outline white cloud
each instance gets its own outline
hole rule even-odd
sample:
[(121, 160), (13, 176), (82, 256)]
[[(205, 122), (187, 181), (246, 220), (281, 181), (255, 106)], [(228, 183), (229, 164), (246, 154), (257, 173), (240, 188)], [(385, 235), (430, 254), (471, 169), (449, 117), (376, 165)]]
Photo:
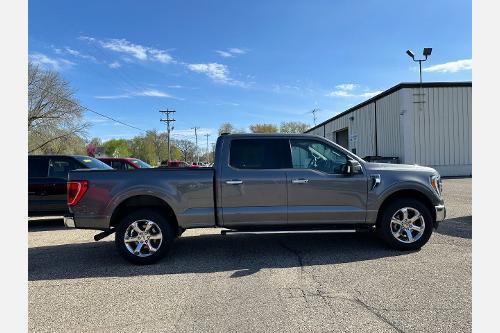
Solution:
[(366, 98), (370, 98), (375, 96), (383, 92), (382, 90), (377, 90), (379, 91), (366, 92), (359, 95), (360, 96)]
[(225, 51), (216, 50), (215, 52), (217, 53), (221, 56), (226, 58), (231, 57), (233, 57), (233, 54), (229, 52)]
[(239, 48), (230, 48), (224, 51), (220, 50), (216, 50), (215, 52), (219, 54), (221, 56), (225, 58), (234, 57), (235, 55), (239, 55), (246, 54), (247, 52), (246, 50)]
[(173, 59), (166, 51), (153, 49), (149, 49), (149, 51), (148, 51), (151, 55), (153, 59), (162, 63), (169, 63), (173, 61)]
[(60, 58), (52, 58), (44, 54), (40, 53), (34, 53), (30, 55), (29, 54), (29, 58), (32, 63), (46, 69), (50, 69), (54, 70), (59, 71), (71, 68), (75, 64), (68, 60)]
[(84, 54), (78, 51), (68, 47), (66, 47), (65, 46), (64, 51), (66, 54), (69, 54), (75, 57), (79, 57), (80, 58), (89, 60), (96, 61), (96, 59), (94, 56), (86, 54)]
[(344, 83), (346, 84), (340, 84), (335, 86), (336, 90), (334, 90), (326, 94), (326, 96), (331, 97), (341, 97), (346, 98), (353, 97), (370, 98), (377, 95), (381, 93), (383, 91), (366, 91), (361, 93), (357, 93), (353, 91), (360, 86), (358, 84), (348, 83)]
[(174, 97), (169, 94), (158, 90), (152, 89), (148, 89), (143, 91), (134, 93), (134, 95), (138, 96), (155, 97), (169, 98), (173, 98)]
[(228, 51), (234, 54), (245, 54), (246, 52), (247, 51), (240, 48), (230, 48)]
[(131, 43), (124, 39), (112, 39), (108, 41), (101, 41), (100, 44), (103, 48), (108, 49), (113, 51), (127, 54), (132, 56), (140, 60), (145, 60), (148, 58), (147, 53), (147, 48), (140, 45), (135, 44)]
[(347, 91), (351, 91), (358, 86), (357, 84), (349, 83), (343, 83), (345, 84), (340, 84), (336, 86), (337, 89)]
[(464, 60), (459, 60), (445, 63), (432, 66), (424, 68), (423, 71), (426, 72), (431, 72), (450, 73), (454, 73), (460, 71), (467, 70), (471, 70), (472, 68), (472, 59), (462, 59)]
[(208, 63), (206, 64), (187, 64), (188, 69), (194, 72), (201, 73), (205, 74), (214, 81), (219, 83), (233, 85), (245, 86), (245, 83), (232, 79), (229, 75), (229, 71), (226, 65), (221, 64), (217, 63)]
[(91, 37), (81, 36), (80, 39), (88, 42), (97, 43), (103, 48), (109, 50), (120, 53), (138, 60), (145, 61), (156, 61), (162, 63), (170, 63), (174, 61), (173, 57), (165, 50), (158, 49), (133, 43), (125, 39), (120, 39), (98, 40)]
[(118, 99), (131, 98), (136, 96), (139, 97), (151, 97), (168, 98), (177, 99), (177, 98), (165, 92), (160, 91), (155, 89), (144, 89), (146, 90), (137, 91), (124, 94), (112, 95), (106, 95), (94, 96), (94, 98), (99, 99)]
[(121, 67), (121, 64), (119, 62), (115, 61), (113, 62), (108, 64), (109, 67), (113, 69), (115, 69)]
[(351, 97), (356, 96), (344, 90), (336, 90), (327, 94), (326, 96), (333, 97)]

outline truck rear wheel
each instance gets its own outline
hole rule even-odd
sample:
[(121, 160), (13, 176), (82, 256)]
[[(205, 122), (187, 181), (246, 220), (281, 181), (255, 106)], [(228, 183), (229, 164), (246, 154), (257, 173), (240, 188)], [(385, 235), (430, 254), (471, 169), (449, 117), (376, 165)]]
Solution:
[(430, 212), (426, 205), (415, 199), (407, 198), (398, 199), (386, 206), (380, 217), (377, 226), (377, 231), (381, 238), (392, 247), (397, 249), (410, 251), (420, 249), (429, 240), (433, 230), (433, 220)]
[(154, 210), (144, 209), (140, 209), (124, 217), (117, 227), (115, 238), (115, 244), (120, 254), (127, 260), (135, 264), (150, 264), (159, 260), (165, 256), (170, 248), (174, 238), (174, 233), (172, 228), (163, 215)]

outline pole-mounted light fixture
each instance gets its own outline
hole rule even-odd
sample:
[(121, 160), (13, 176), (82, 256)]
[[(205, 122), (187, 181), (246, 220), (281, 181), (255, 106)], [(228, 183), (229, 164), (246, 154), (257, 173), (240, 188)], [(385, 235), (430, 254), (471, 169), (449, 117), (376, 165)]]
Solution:
[(411, 57), (413, 61), (418, 62), (419, 62), (419, 69), (420, 79), (420, 83), (422, 83), (422, 62), (424, 62), (427, 60), (428, 56), (430, 56), (432, 52), (432, 48), (424, 48), (423, 51), (423, 57), (424, 55), (425, 59), (415, 59), (415, 55), (414, 54), (411, 50), (407, 50), (406, 53), (409, 57)]

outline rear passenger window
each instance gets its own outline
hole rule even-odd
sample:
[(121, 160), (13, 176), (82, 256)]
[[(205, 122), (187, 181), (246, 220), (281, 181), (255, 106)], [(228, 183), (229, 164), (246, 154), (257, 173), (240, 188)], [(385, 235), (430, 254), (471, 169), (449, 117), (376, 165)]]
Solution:
[(52, 158), (49, 163), (49, 177), (59, 178), (63, 178), (67, 179), (69, 171), (74, 170), (81, 167), (74, 161), (68, 159)]
[(278, 139), (236, 139), (231, 141), (230, 154), (230, 165), (235, 168), (242, 169), (276, 169), (287, 168), (291, 166), (288, 140)]
[(34, 157), (28, 159), (28, 177), (30, 178), (43, 177), (47, 177), (48, 167), (48, 161), (46, 158), (40, 157)]

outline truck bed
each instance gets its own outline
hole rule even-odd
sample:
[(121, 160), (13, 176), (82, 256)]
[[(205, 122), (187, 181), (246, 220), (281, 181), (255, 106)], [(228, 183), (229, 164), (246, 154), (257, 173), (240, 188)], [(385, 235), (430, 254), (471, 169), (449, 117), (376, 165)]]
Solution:
[(148, 196), (159, 198), (169, 205), (176, 213), (179, 227), (184, 228), (210, 227), (216, 225), (214, 193), (214, 178), (215, 170), (211, 168), (153, 168), (147, 169), (128, 170), (124, 171), (118, 170), (79, 170), (70, 172), (68, 181), (77, 180), (88, 180), (88, 186), (87, 191), (77, 206), (70, 209), (75, 218), (76, 227), (81, 227), (97, 229), (109, 229), (113, 212), (118, 206), (127, 200), (142, 197), (146, 200)]

